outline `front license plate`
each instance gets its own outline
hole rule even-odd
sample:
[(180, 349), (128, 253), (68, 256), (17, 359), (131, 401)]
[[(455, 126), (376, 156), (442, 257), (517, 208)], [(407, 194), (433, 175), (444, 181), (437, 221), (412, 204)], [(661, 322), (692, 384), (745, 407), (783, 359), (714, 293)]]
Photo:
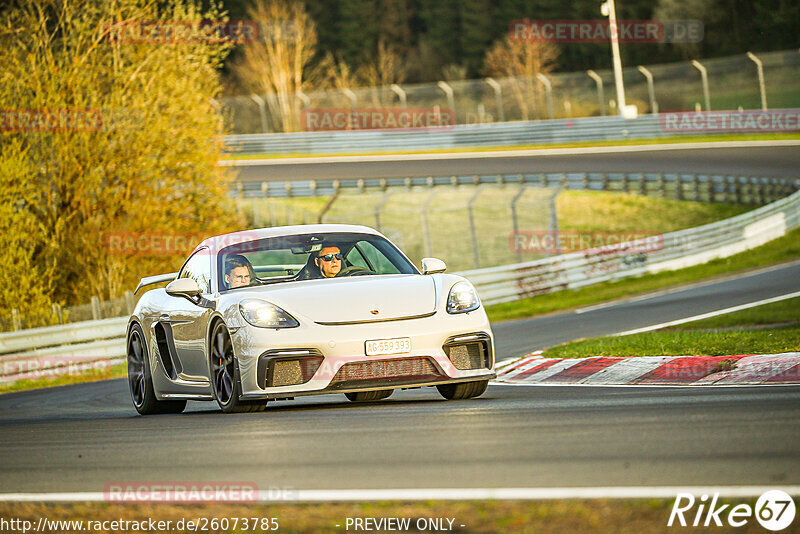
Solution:
[(411, 343), (410, 338), (406, 337), (404, 338), (383, 339), (375, 340), (368, 340), (365, 344), (365, 351), (367, 356), (394, 354), (401, 354), (411, 352)]

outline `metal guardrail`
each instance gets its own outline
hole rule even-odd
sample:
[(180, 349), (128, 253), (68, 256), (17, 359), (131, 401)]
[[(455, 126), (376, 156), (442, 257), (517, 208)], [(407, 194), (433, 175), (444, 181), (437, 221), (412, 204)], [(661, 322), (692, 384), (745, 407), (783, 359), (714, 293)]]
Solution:
[(97, 364), (102, 363), (106, 367), (126, 356), (124, 335), (128, 317), (119, 317), (110, 319), (82, 322), (24, 330), (0, 334), (0, 383), (83, 371), (93, 368), (98, 368)]
[(764, 204), (787, 196), (800, 188), (800, 179), (779, 177), (739, 176), (716, 174), (660, 173), (597, 173), (573, 172), (569, 173), (538, 173), (443, 176), (290, 181), (236, 182), (231, 193), (242, 198), (257, 197), (281, 198), (327, 196), (344, 193), (359, 193), (367, 191), (383, 191), (394, 188), (410, 189), (423, 187), (487, 185), (510, 186), (514, 185), (547, 188), (561, 187), (565, 189), (622, 192), (669, 197), (684, 200)]
[[(610, 280), (698, 265), (715, 258), (723, 258), (758, 246), (786, 234), (789, 230), (800, 227), (800, 193), (797, 180), (778, 180), (773, 184), (769, 179), (763, 183), (770, 187), (789, 187), (796, 191), (791, 195), (739, 216), (690, 229), (669, 233), (660, 237), (657, 250), (640, 251), (635, 244), (626, 244), (559, 255), (540, 260), (458, 273), (473, 282), (485, 304), (506, 302), (550, 292), (577, 288)], [(103, 361), (118, 361), (125, 356), (124, 334), (127, 317), (90, 321), (0, 334), (0, 382), (11, 382), (80, 363)], [(728, 182), (721, 180), (718, 185), (723, 186)]]
[(642, 252), (630, 243), (615, 246), (570, 253), (535, 261), (458, 273), (470, 279), (477, 288), (485, 304), (501, 303), (561, 290), (578, 288), (611, 280), (699, 265), (716, 258), (724, 258), (753, 248), (786, 234), (789, 230), (800, 227), (800, 190), (788, 197), (739, 216), (690, 229), (669, 233), (662, 236), (657, 250)]
[(252, 153), (275, 154), (299, 153), (312, 154), (380, 152), (407, 150), (455, 149), (469, 147), (534, 145), (594, 141), (612, 141), (661, 138), (667, 137), (707, 135), (715, 132), (693, 131), (678, 131), (663, 127), (668, 113), (641, 115), (634, 119), (626, 119), (620, 116), (614, 116), (460, 125), (450, 128), (394, 130), (355, 130), (237, 135), (225, 136), (226, 151), (230, 153)]

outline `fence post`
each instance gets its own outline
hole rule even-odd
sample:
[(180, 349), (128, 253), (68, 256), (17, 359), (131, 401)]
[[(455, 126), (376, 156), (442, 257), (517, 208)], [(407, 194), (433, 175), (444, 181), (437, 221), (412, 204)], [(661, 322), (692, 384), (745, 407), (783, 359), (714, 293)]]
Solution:
[(268, 128), (266, 112), (265, 103), (264, 99), (254, 93), (249, 97), (258, 105), (259, 109), (262, 131), (262, 133), (269, 133), (269, 128)]
[(445, 94), (447, 98), (448, 106), (453, 114), (455, 123), (458, 123), (456, 116), (454, 100), (454, 95), (452, 87), (447, 83), (443, 81), (438, 81), (437, 85)]
[(21, 320), (19, 312), (19, 310), (15, 308), (16, 309), (12, 309), (12, 320), (13, 330), (16, 331), (21, 330)]
[(692, 199), (696, 202), (700, 201), (700, 193), (699, 188), (700, 188), (698, 175), (694, 174), (693, 173), (692, 177), (694, 193), (694, 198)]
[(96, 320), (102, 319), (101, 318), (100, 301), (97, 295), (91, 297), (91, 306), (93, 319)]
[(592, 69), (586, 71), (589, 76), (595, 81), (597, 88), (599, 105), (600, 107), (601, 116), (606, 116), (604, 93), (603, 79)]
[(710, 100), (710, 94), (708, 85), (707, 70), (700, 62), (696, 60), (692, 60), (692, 65), (700, 71), (703, 89), (705, 105), (705, 111), (711, 111)]
[[(514, 239), (514, 243), (516, 244), (516, 236), (519, 231), (517, 213), (516, 209), (516, 205), (518, 201), (526, 191), (526, 186), (522, 185), (519, 190), (513, 198), (510, 204), (512, 219), (512, 223)], [(522, 261), (522, 257), (520, 252), (515, 245), (515, 251), (518, 263)]]
[(374, 214), (376, 226), (376, 229), (381, 232), (383, 231), (380, 218), (382, 210), (388, 202), (392, 194), (391, 191), (386, 190), (383, 195), (382, 199), (377, 203), (374, 210)]
[(432, 242), (430, 232), (428, 217), (428, 213), (430, 205), (439, 191), (437, 188), (433, 188), (429, 196), (424, 203), (422, 207), (423, 240), (424, 250), (425, 257), (430, 257), (433, 255), (432, 248)]
[(639, 65), (636, 69), (645, 76), (647, 82), (648, 92), (650, 107), (650, 114), (658, 114), (658, 105), (655, 99), (653, 78), (652, 74), (648, 69), (643, 66)]
[[(561, 251), (558, 220), (556, 200), (563, 188), (563, 184), (562, 186), (557, 187), (550, 199), (550, 213), (549, 230), (554, 237), (556, 248), (555, 254), (560, 256)], [(548, 256), (552, 255), (548, 251)]]
[(403, 109), (407, 109), (407, 95), (406, 91), (401, 88), (398, 84), (392, 84), (390, 87), (393, 92), (398, 95)]
[(477, 237), (477, 232), (474, 217), (474, 204), (477, 200), (478, 196), (484, 191), (484, 185), (478, 185), (475, 191), (468, 202), (467, 206), (470, 232), (473, 248), (473, 258), (475, 269), (480, 268), (479, 249), (479, 245)]
[(761, 106), (763, 111), (767, 111), (767, 104), (765, 88), (765, 81), (763, 71), (763, 65), (761, 60), (751, 52), (747, 51), (747, 57), (750, 59), (756, 64), (758, 77), (760, 94), (761, 98)]
[(490, 77), (484, 79), (490, 87), (494, 90), (498, 112), (498, 118), (499, 122), (504, 122), (505, 120), (501, 87), (497, 81)]
[(135, 303), (134, 296), (132, 292), (133, 291), (126, 291), (125, 294), (126, 304), (128, 309), (128, 313), (131, 314), (133, 313), (135, 307)]
[(326, 214), (330, 209), (337, 199), (340, 193), (339, 182), (338, 180), (334, 180), (334, 194), (328, 200), (320, 212), (317, 218), (317, 223), (323, 223), (323, 219)]
[(552, 96), (552, 85), (549, 79), (545, 75), (541, 73), (537, 73), (537, 77), (544, 86), (545, 88), (546, 100), (548, 111), (548, 115), (550, 119), (554, 119), (554, 112)]

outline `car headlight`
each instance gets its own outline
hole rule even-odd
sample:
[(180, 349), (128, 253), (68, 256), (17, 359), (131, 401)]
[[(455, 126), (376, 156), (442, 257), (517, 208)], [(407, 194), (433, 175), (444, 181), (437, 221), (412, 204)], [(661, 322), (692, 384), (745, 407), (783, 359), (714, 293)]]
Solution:
[(469, 312), (478, 308), (480, 304), (476, 291), (470, 283), (466, 281), (460, 281), (451, 288), (447, 301), (447, 312), (452, 314)]
[(290, 328), (299, 326), (298, 321), (288, 313), (279, 307), (265, 301), (258, 299), (244, 299), (239, 304), (239, 310), (243, 318), (250, 324), (257, 327), (270, 328)]

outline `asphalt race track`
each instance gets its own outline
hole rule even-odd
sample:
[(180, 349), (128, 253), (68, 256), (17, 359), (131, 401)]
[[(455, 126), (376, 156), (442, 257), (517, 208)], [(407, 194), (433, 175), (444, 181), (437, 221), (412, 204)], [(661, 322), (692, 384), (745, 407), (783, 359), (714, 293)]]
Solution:
[[(787, 485), (800, 483), (800, 386), (677, 388), (669, 387), (491, 386), (481, 398), (465, 401), (445, 401), (432, 389), (397, 392), (385, 401), (361, 405), (349, 403), (342, 394), (271, 403), (265, 413), (224, 415), (211, 403), (191, 403), (183, 415), (138, 417), (131, 405), (125, 380), (111, 381), (0, 395), (0, 485), (3, 493), (34, 492), (102, 492), (106, 485), (128, 482), (175, 482), (232, 481), (256, 483), (260, 489), (344, 489), (735, 485)], [(800, 263), (737, 278), (707, 284), (632, 302), (612, 304), (593, 310), (496, 325), (497, 349), (501, 359), (570, 338), (615, 332), (800, 290)]]
[(383, 161), (303, 163), (272, 165), (264, 164), (237, 168), (241, 181), (268, 181), (384, 177), (470, 175), (479, 174), (561, 172), (642, 172), (730, 174), (784, 177), (798, 177), (797, 170), (800, 166), (800, 146), (760, 146), (743, 148), (699, 148), (675, 150), (666, 150), (656, 147), (644, 151), (608, 153), (586, 153), (555, 155), (509, 156), (486, 158), (479, 155), (461, 159), (447, 159), (434, 155), (420, 160), (400, 157), (395, 161)]

